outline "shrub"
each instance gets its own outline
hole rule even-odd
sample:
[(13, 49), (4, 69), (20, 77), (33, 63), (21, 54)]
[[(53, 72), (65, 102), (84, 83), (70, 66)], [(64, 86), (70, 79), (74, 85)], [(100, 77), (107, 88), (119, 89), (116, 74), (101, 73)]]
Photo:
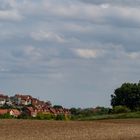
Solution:
[(116, 106), (112, 109), (112, 113), (116, 113), (117, 114), (122, 113), (126, 113), (130, 112), (130, 109), (125, 106), (124, 106), (118, 105), (120, 106)]
[(50, 120), (54, 119), (55, 116), (51, 114), (44, 114), (44, 119), (46, 120)]
[(9, 119), (14, 117), (9, 114), (10, 113), (5, 113), (7, 114), (0, 115), (0, 118), (5, 119)]
[(56, 116), (56, 120), (66, 120), (66, 119), (65, 115), (61, 114), (60, 114)]
[(33, 117), (31, 117), (26, 114), (23, 113), (16, 118), (21, 119), (31, 119)]
[(36, 119), (43, 120), (52, 120), (56, 117), (54, 115), (50, 114), (45, 114), (39, 113), (36, 117)]

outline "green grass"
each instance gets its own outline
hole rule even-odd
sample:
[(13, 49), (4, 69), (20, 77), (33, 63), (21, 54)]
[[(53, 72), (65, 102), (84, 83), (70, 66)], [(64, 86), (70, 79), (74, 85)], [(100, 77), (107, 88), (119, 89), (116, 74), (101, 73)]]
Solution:
[(117, 114), (101, 115), (97, 115), (88, 117), (81, 117), (76, 119), (76, 120), (83, 121), (97, 120), (112, 119), (120, 119), (135, 118), (140, 118), (140, 112), (133, 112), (129, 113), (125, 113)]

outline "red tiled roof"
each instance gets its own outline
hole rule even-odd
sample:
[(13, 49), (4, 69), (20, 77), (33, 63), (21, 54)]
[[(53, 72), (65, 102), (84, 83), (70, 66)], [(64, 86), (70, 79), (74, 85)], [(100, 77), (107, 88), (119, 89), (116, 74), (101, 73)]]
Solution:
[(10, 111), (12, 111), (15, 116), (19, 116), (21, 113), (19, 110), (15, 109), (11, 109)]
[(8, 113), (8, 109), (0, 109), (0, 115), (4, 115), (4, 114)]
[(7, 95), (0, 94), (0, 98), (5, 99), (9, 98), (8, 97)]
[(28, 99), (31, 99), (33, 97), (29, 95), (16, 94), (15, 97), (21, 98), (22, 99), (26, 99), (24, 100)]
[(56, 110), (53, 108), (49, 108), (50, 112), (56, 114)]
[(27, 107), (27, 109), (31, 112), (35, 111), (34, 110), (33, 107)]

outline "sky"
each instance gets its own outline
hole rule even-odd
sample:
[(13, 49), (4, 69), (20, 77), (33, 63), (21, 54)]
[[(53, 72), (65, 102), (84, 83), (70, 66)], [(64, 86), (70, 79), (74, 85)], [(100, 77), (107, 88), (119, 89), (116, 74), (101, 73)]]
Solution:
[(0, 91), (8, 95), (13, 95), (19, 93), (24, 94), (28, 94), (45, 101), (50, 100), (54, 104), (62, 105), (66, 107), (81, 107), (110, 106), (111, 95), (116, 88), (120, 87), (123, 82), (138, 82), (140, 73), (140, 0), (59, 0), (0, 0)]

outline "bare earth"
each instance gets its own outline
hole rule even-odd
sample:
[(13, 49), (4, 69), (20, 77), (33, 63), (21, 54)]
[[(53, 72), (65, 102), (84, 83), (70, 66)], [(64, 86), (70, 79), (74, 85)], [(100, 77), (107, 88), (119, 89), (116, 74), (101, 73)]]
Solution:
[(53, 121), (23, 120), (0, 120), (0, 140), (140, 140), (140, 119), (130, 119), (128, 120), (113, 120), (95, 121), (89, 122), (85, 121), (81, 122), (65, 121), (66, 122), (60, 121)]

